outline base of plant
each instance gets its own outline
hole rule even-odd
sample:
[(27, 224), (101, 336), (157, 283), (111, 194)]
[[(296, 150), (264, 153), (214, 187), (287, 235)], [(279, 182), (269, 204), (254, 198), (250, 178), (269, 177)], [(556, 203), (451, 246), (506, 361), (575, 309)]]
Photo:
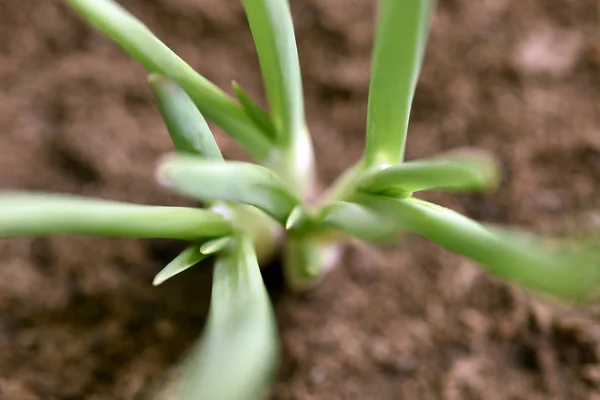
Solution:
[(338, 265), (343, 255), (344, 243), (333, 237), (300, 237), (300, 238), (288, 237), (284, 251), (284, 262), (283, 267), (285, 280), (288, 287), (291, 291), (297, 292), (309, 290), (315, 288), (332, 269)]

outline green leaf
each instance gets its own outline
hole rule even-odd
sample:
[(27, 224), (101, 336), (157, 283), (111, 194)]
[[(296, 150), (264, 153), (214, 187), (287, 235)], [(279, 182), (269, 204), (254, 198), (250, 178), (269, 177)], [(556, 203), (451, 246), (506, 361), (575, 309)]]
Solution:
[(231, 237), (224, 237), (212, 240), (203, 243), (200, 247), (200, 252), (205, 255), (210, 255), (218, 252), (222, 250), (229, 245), (231, 241)]
[(497, 161), (486, 153), (473, 151), (456, 151), (446, 155), (431, 159), (406, 162), (377, 171), (364, 177), (359, 184), (360, 189), (370, 192), (391, 194), (408, 193), (431, 189), (438, 189), (458, 191), (479, 191), (488, 190), (496, 187), (500, 180), (500, 169)]
[(186, 363), (180, 386), (180, 399), (206, 399), (223, 400), (260, 399), (268, 391), (276, 370), (279, 346), (274, 315), (268, 294), (264, 285), (251, 240), (244, 236), (233, 241), (232, 248), (218, 259), (214, 270), (212, 294), (209, 315), (203, 338), (195, 347)]
[(34, 236), (63, 234), (149, 238), (164, 238), (188, 240), (223, 236), (232, 233), (232, 225), (220, 215), (211, 211), (192, 208), (141, 205), (55, 194), (10, 192), (0, 193), (0, 237), (17, 236)]
[(417, 199), (399, 200), (381, 196), (361, 195), (358, 201), (378, 210), (398, 222), (400, 226), (441, 245), (448, 250), (469, 258), (499, 277), (518, 283), (532, 290), (569, 300), (588, 299), (596, 295), (600, 284), (600, 253), (597, 249), (593, 251), (572, 244), (564, 245), (557, 243), (551, 246), (546, 245), (540, 240), (517, 233), (490, 228), (446, 208)]
[(285, 223), (292, 210), (301, 203), (284, 182), (273, 172), (263, 167), (254, 164), (230, 161), (224, 162), (205, 160), (195, 157), (180, 155), (174, 155), (164, 160), (159, 167), (158, 178), (161, 183), (183, 194), (208, 202), (219, 200), (243, 203), (259, 208), (281, 223)]
[(374, 50), (372, 71), (369, 92), (367, 123), (367, 136), (364, 162), (367, 167), (383, 164), (393, 165), (403, 161), (406, 137), (411, 107), (426, 45), (430, 20), (435, 4), (435, 0), (381, 0)]
[(304, 134), (304, 109), (302, 83), (297, 49), (292, 18), (287, 0), (242, 0), (256, 47), (271, 111), (272, 120), (275, 126), (279, 141), (284, 147), (292, 145), (294, 141), (293, 135)]
[(153, 281), (153, 285), (157, 286), (176, 275), (194, 266), (207, 257), (208, 256), (200, 252), (198, 243), (188, 247), (166, 266), (156, 275)]
[(261, 131), (248, 117), (242, 108), (229, 96), (223, 91), (200, 75), (194, 70), (162, 42), (143, 24), (118, 4), (111, 0), (66, 0), (66, 2), (88, 22), (105, 34), (145, 68), (148, 73), (158, 73), (168, 78), (185, 90), (200, 110), (207, 118), (220, 126), (229, 134), (237, 140), (249, 151), (251, 155), (259, 160), (265, 160), (269, 154), (272, 145)]
[(292, 210), (287, 219), (285, 223), (285, 229), (289, 231), (292, 230), (299, 230), (304, 228), (312, 224), (312, 219), (307, 210), (303, 205), (298, 205)]
[(216, 212), (227, 217), (234, 225), (237, 231), (251, 238), (256, 252), (259, 264), (262, 265), (271, 262), (276, 255), (280, 240), (284, 232), (280, 224), (258, 208), (249, 205), (237, 203), (227, 203), (221, 202), (210, 208)]
[(154, 73), (149, 75), (148, 82), (154, 94), (159, 109), (165, 122), (174, 144), (178, 152), (196, 154), (206, 158), (223, 159), (220, 150), (209, 127), (201, 113), (190, 98), (179, 86), (160, 74)]
[(399, 230), (397, 224), (390, 220), (387, 216), (379, 214), (376, 210), (363, 205), (347, 202), (337, 201), (328, 204), (324, 207), (321, 213), (321, 222), (326, 226), (332, 227), (354, 237), (369, 241), (381, 241), (388, 240), (397, 235)]
[(232, 84), (233, 90), (241, 105), (244, 109), (246, 113), (253, 121), (256, 125), (260, 127), (267, 136), (271, 139), (275, 139), (276, 135), (275, 128), (269, 115), (259, 106), (253, 101), (239, 84), (235, 80)]

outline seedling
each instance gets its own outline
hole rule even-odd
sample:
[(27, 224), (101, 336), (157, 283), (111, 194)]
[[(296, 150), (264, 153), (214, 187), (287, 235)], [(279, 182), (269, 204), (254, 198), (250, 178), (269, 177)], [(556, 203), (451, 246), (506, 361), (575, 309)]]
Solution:
[[(422, 190), (479, 191), (495, 189), (501, 177), (495, 158), (477, 150), (455, 151), (426, 160), (404, 161), (404, 153), (410, 110), (425, 49), (434, 0), (380, 0), (367, 114), (365, 155), (325, 193), (315, 193), (315, 170), (311, 139), (305, 121), (301, 76), (291, 15), (287, 0), (242, 0), (257, 51), (269, 107), (265, 112), (234, 82), (231, 96), (196, 72), (149, 31), (145, 26), (112, 0), (65, 0), (76, 12), (114, 41), (143, 66), (149, 76), (148, 82), (177, 151), (161, 160), (156, 171), (159, 184), (202, 202), (206, 208), (164, 207), (131, 204), (60, 195), (4, 192), (0, 197), (0, 236), (23, 236), (73, 234), (179, 239), (190, 243), (184, 251), (155, 276), (155, 286), (212, 256), (216, 258), (211, 304), (205, 333), (188, 360), (178, 393), (182, 399), (257, 399), (268, 390), (277, 365), (278, 343), (272, 308), (258, 267), (283, 248), (285, 277), (290, 288), (298, 290), (312, 287), (339, 260), (344, 242), (353, 237), (372, 242), (390, 241), (405, 232), (414, 232), (476, 262), (490, 272), (534, 291), (565, 299), (592, 299), (600, 282), (599, 264), (592, 248), (579, 243), (546, 245), (536, 237), (486, 226), (438, 205), (414, 197)], [(247, 150), (257, 164), (224, 160), (204, 117), (221, 127)]]

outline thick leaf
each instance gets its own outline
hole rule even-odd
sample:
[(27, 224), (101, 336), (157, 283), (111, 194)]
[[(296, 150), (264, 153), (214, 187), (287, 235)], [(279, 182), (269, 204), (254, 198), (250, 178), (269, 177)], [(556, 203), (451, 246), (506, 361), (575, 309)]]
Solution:
[(158, 178), (161, 183), (179, 192), (204, 201), (214, 201), (219, 200), (237, 202), (254, 206), (264, 211), (278, 221), (284, 224), (292, 210), (299, 205), (299, 201), (285, 183), (273, 172), (263, 167), (249, 163), (228, 161), (224, 162), (205, 160), (195, 157), (180, 155), (175, 155), (164, 160), (159, 167)]
[(347, 202), (337, 201), (326, 205), (321, 212), (321, 220), (324, 225), (335, 228), (351, 236), (370, 241), (380, 241), (387, 240), (395, 236), (398, 232), (398, 224), (391, 220), (385, 215), (381, 215), (376, 210), (363, 205)]
[(249, 97), (249, 96), (238, 83), (234, 81), (232, 85), (235, 94), (246, 113), (254, 122), (258, 126), (262, 129), (265, 134), (271, 139), (275, 139), (276, 135), (275, 128), (269, 115)]
[(220, 150), (209, 127), (201, 113), (187, 94), (177, 85), (164, 76), (155, 73), (149, 75), (148, 82), (153, 91), (159, 109), (165, 122), (174, 144), (178, 152), (196, 154), (206, 158), (223, 159)]
[(304, 134), (304, 113), (303, 94), (301, 76), (292, 18), (287, 0), (242, 0), (257, 50), (263, 78), (270, 107), (272, 119), (277, 131), (279, 141), (285, 146), (293, 143), (292, 135)]
[(268, 390), (276, 369), (279, 346), (274, 315), (268, 294), (263, 283), (251, 240), (245, 237), (235, 239), (231, 248), (218, 259), (214, 270), (213, 285), (209, 315), (203, 338), (193, 350), (185, 367), (181, 382), (179, 399), (241, 400), (260, 399)]
[(423, 190), (436, 189), (459, 191), (477, 191), (488, 190), (495, 187), (500, 179), (500, 169), (496, 160), (485, 153), (473, 151), (457, 151), (450, 154), (431, 159), (406, 162), (380, 170), (368, 175), (361, 180), (359, 187), (366, 191), (377, 193), (395, 194), (400, 193), (410, 193)]
[(302, 82), (292, 18), (287, 0), (242, 0), (257, 50), (264, 83), (271, 113), (271, 120), (276, 132), (276, 142), (278, 148), (264, 164), (274, 171), (288, 183), (298, 195), (304, 198), (310, 197), (314, 188), (314, 158), (312, 141), (305, 122)]
[(289, 231), (298, 231), (304, 229), (313, 224), (312, 216), (308, 212), (308, 210), (302, 205), (300, 205), (295, 207), (289, 215), (285, 223), (285, 229)]
[(455, 212), (440, 206), (416, 199), (398, 200), (382, 196), (362, 195), (359, 200), (395, 220), (404, 228), (441, 245), (452, 252), (468, 257), (498, 276), (523, 285), (533, 290), (566, 299), (588, 299), (596, 295), (600, 284), (600, 253), (597, 246), (594, 250), (581, 248), (574, 244), (562, 245), (558, 242), (552, 246), (545, 245), (539, 240), (522, 234), (489, 228)]
[(326, 274), (326, 273), (338, 263), (341, 257), (343, 250), (342, 244), (343, 240), (339, 232), (323, 232), (325, 233), (314, 235), (290, 235), (287, 239), (284, 256), (284, 276), (289, 289), (300, 292), (315, 286)]
[(166, 266), (156, 275), (153, 281), (153, 285), (157, 286), (176, 275), (194, 266), (207, 257), (208, 256), (202, 253), (201, 254), (198, 243), (188, 247)]
[(247, 236), (252, 238), (254, 247), (257, 254), (258, 261), (260, 265), (264, 265), (272, 261), (275, 256), (284, 232), (280, 223), (274, 220), (268, 215), (256, 207), (238, 203), (227, 203), (221, 202), (211, 207), (212, 210), (224, 216), (233, 223), (237, 230)]
[(17, 236), (36, 236), (58, 234), (70, 234), (104, 236), (151, 238), (165, 238), (189, 240), (227, 235), (232, 232), (232, 225), (220, 215), (211, 211), (192, 208), (141, 205), (55, 194), (8, 192), (0, 193), (0, 237)]
[(251, 121), (244, 111), (230, 96), (200, 75), (164, 44), (143, 24), (119, 5), (111, 0), (66, 0), (66, 2), (86, 20), (114, 41), (146, 69), (148, 73), (158, 73), (167, 77), (186, 91), (200, 110), (207, 118), (220, 126), (229, 134), (236, 139), (256, 158), (260, 160), (266, 159), (269, 154), (271, 146), (270, 142), (256, 125)]
[(367, 136), (364, 162), (367, 167), (382, 164), (396, 164), (403, 160), (407, 130), (411, 107), (426, 44), (430, 18), (435, 4), (435, 0), (381, 0), (374, 50), (372, 71), (369, 92), (367, 123)]

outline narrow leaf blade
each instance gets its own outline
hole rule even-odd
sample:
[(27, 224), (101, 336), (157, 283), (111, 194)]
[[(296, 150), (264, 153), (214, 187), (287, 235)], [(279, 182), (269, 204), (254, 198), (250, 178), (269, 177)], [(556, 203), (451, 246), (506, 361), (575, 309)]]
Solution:
[(247, 238), (242, 237), (235, 240), (231, 249), (220, 257), (215, 265), (211, 303), (208, 320), (202, 339), (194, 348), (185, 366), (180, 388), (181, 399), (218, 399), (222, 400), (255, 399), (261, 398), (269, 388), (277, 366), (279, 346), (274, 315), (268, 294), (264, 285), (251, 240)]
[(198, 243), (188, 247), (183, 251), (173, 260), (162, 269), (155, 277), (152, 285), (157, 286), (176, 275), (194, 266), (207, 257), (206, 255), (200, 252)]
[(214, 254), (222, 250), (229, 245), (231, 241), (231, 237), (224, 237), (212, 240), (206, 242), (201, 245), (199, 250), (202, 254), (207, 255)]
[(492, 229), (446, 208), (417, 199), (397, 200), (380, 196), (362, 195), (360, 201), (379, 210), (395, 220), (406, 229), (441, 245), (450, 251), (468, 257), (495, 275), (520, 284), (533, 290), (569, 300), (588, 299), (596, 295), (600, 285), (600, 252), (577, 248), (577, 246), (544, 246), (540, 240), (520, 234)]
[(304, 132), (304, 109), (302, 83), (298, 55), (292, 18), (287, 0), (242, 0), (257, 50), (263, 78), (270, 107), (272, 119), (278, 134), (279, 142), (285, 146), (293, 142), (293, 136)]
[(149, 238), (164, 238), (190, 240), (227, 235), (232, 232), (232, 225), (220, 215), (212, 211), (190, 208), (141, 205), (55, 194), (19, 192), (0, 193), (0, 237), (17, 236), (34, 236), (62, 234)]
[(387, 216), (378, 214), (377, 210), (363, 205), (349, 202), (337, 201), (328, 204), (324, 207), (321, 213), (321, 222), (326, 226), (335, 228), (351, 236), (370, 241), (381, 241), (388, 240), (397, 235), (399, 231), (397, 224), (390, 220)]
[(69, 5), (86, 20), (116, 43), (133, 58), (143, 66), (148, 73), (158, 73), (167, 77), (186, 91), (203, 114), (220, 126), (229, 134), (241, 143), (255, 158), (262, 160), (266, 159), (271, 149), (271, 144), (265, 136), (247, 116), (241, 107), (229, 96), (223, 91), (200, 75), (194, 70), (162, 42), (142, 23), (113, 0), (65, 0)]
[(255, 103), (238, 83), (234, 81), (232, 85), (233, 90), (241, 105), (244, 109), (246, 113), (253, 121), (256, 125), (260, 127), (263, 131), (270, 139), (274, 140), (276, 136), (275, 128), (269, 115), (259, 106)]
[(263, 167), (253, 164), (233, 161), (219, 162), (181, 155), (175, 155), (164, 160), (159, 167), (158, 178), (161, 183), (183, 194), (205, 201), (213, 201), (218, 200), (238, 202), (254, 206), (262, 210), (283, 224), (294, 208), (301, 203), (282, 180), (271, 171)]
[(393, 165), (401, 162), (403, 158), (410, 111), (426, 45), (429, 23), (436, 0), (381, 0), (374, 50), (372, 71), (369, 92), (367, 123), (367, 137), (364, 158), (365, 166), (370, 167), (377, 164), (388, 164)]
[(223, 159), (221, 152), (207, 123), (201, 113), (187, 94), (176, 84), (160, 74), (154, 73), (149, 75), (148, 82), (153, 92), (158, 106), (177, 151), (183, 153), (196, 154), (206, 158), (217, 159)]
[(436, 189), (458, 191), (485, 191), (496, 187), (500, 180), (500, 170), (498, 162), (487, 153), (472, 151), (456, 151), (449, 154), (431, 159), (412, 161), (406, 162), (377, 171), (363, 178), (359, 185), (361, 189), (370, 192), (391, 194), (404, 192), (411, 193), (423, 190)]

